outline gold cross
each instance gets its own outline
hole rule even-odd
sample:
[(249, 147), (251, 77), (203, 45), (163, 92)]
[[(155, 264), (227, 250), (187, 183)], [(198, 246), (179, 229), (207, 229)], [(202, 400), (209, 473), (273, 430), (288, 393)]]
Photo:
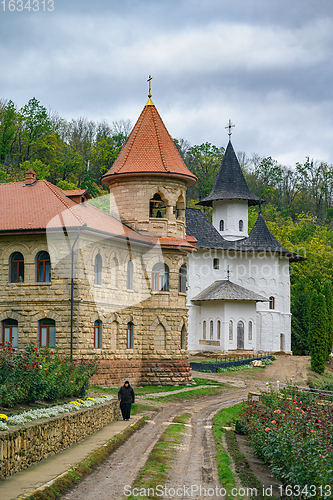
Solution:
[(148, 97), (150, 98), (152, 97), (151, 90), (151, 83), (152, 77), (150, 74), (149, 77), (147, 81), (149, 84), (149, 90)]
[(225, 129), (229, 129), (228, 135), (230, 139), (231, 134), (232, 136), (231, 128), (235, 127), (235, 124), (234, 126), (229, 118), (229, 122), (228, 126), (225, 127)]

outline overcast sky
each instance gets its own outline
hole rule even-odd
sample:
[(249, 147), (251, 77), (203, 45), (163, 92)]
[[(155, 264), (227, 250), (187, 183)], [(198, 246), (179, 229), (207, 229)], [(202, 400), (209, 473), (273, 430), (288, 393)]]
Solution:
[[(235, 150), (272, 157), (290, 167), (307, 156), (333, 164), (333, 0), (65, 0), (54, 0), (54, 11), (43, 11), (43, 4), (39, 1), (39, 12), (25, 9), (20, 13), (20, 0), (13, 0), (16, 11), (8, 11), (8, 0), (0, 4), (0, 98), (11, 99), (21, 108), (31, 97), (36, 97), (46, 108), (51, 108), (67, 119), (84, 116), (90, 119), (111, 121), (129, 118), (134, 124), (147, 100), (148, 74), (153, 76), (152, 86), (153, 100), (172, 136), (187, 139), (192, 145), (208, 142), (225, 147), (228, 137), (225, 128), (230, 118), (235, 124), (232, 139)], [(46, 9), (52, 8), (52, 1), (45, 0)], [(31, 3), (37, 10), (37, 2)]]

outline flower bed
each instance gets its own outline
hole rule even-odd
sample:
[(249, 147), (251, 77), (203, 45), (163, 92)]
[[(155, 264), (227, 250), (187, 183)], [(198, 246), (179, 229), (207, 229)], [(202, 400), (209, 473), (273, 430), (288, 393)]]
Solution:
[[(333, 474), (333, 406), (329, 403), (324, 403), (313, 397), (295, 390), (292, 398), (277, 392), (270, 391), (262, 394), (259, 402), (253, 403), (244, 408), (237, 427), (250, 437), (254, 452), (268, 464), (273, 474), (287, 485), (301, 488), (297, 498), (307, 498), (310, 494), (310, 486), (313, 486), (311, 498), (333, 498), (333, 491), (325, 490), (326, 485), (331, 485)], [(326, 491), (330, 494), (325, 496)]]
[(11, 406), (21, 403), (30, 403), (44, 398), (50, 400), (72, 396), (84, 396), (89, 385), (90, 378), (97, 370), (97, 360), (87, 360), (71, 361), (62, 355), (55, 349), (39, 348), (34, 342), (22, 349), (14, 349), (9, 344), (0, 349), (0, 405)]
[(72, 412), (80, 409), (81, 408), (88, 408), (114, 399), (114, 396), (103, 396), (96, 398), (88, 398), (85, 400), (79, 399), (62, 405), (58, 405), (48, 408), (37, 409), (26, 411), (20, 414), (8, 417), (4, 414), (0, 414), (0, 431), (4, 431), (9, 429), (9, 426), (22, 425), (28, 422), (45, 418), (54, 417), (60, 414)]

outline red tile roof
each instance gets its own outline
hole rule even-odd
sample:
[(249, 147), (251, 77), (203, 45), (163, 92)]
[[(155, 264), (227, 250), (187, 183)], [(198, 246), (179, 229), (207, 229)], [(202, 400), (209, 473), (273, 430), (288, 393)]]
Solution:
[(188, 185), (193, 185), (197, 179), (195, 175), (190, 172), (181, 157), (157, 110), (153, 104), (147, 104), (144, 108), (114, 164), (107, 173), (103, 175), (102, 180), (103, 184), (109, 184), (113, 178), (119, 178), (118, 176), (145, 174), (184, 179)]
[(163, 248), (171, 248), (175, 249), (191, 251), (191, 250), (195, 250), (195, 246), (187, 241), (187, 239), (185, 240), (177, 238), (169, 237), (163, 237), (158, 238), (159, 245)]
[(151, 243), (152, 239), (138, 233), (122, 223), (112, 216), (98, 209), (87, 203), (79, 204), (67, 197), (61, 189), (43, 179), (27, 186), (24, 182), (8, 183), (0, 183), (0, 232), (29, 231), (64, 228), (82, 227), (85, 223), (88, 229), (112, 235), (129, 238), (146, 243)]

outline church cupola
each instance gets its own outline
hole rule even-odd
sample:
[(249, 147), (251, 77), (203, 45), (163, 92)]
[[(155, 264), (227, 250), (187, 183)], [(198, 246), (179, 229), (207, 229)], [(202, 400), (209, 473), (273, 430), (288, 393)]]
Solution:
[[(229, 138), (229, 141), (216, 178), (211, 193), (197, 204), (213, 207), (212, 221), (213, 225), (225, 239), (232, 241), (248, 237), (248, 206), (259, 204), (260, 198), (250, 192), (233, 147)], [(229, 124), (229, 130), (231, 125)]]
[[(121, 219), (133, 228), (141, 232), (145, 231), (160, 236), (169, 236), (181, 238), (185, 238), (185, 217), (186, 187), (195, 183), (197, 178), (189, 171), (181, 157), (156, 108), (151, 98), (150, 79), (148, 100), (114, 164), (107, 173), (103, 175), (102, 182), (108, 186), (111, 194), (111, 211), (118, 212)], [(112, 203), (116, 204), (113, 208)]]

